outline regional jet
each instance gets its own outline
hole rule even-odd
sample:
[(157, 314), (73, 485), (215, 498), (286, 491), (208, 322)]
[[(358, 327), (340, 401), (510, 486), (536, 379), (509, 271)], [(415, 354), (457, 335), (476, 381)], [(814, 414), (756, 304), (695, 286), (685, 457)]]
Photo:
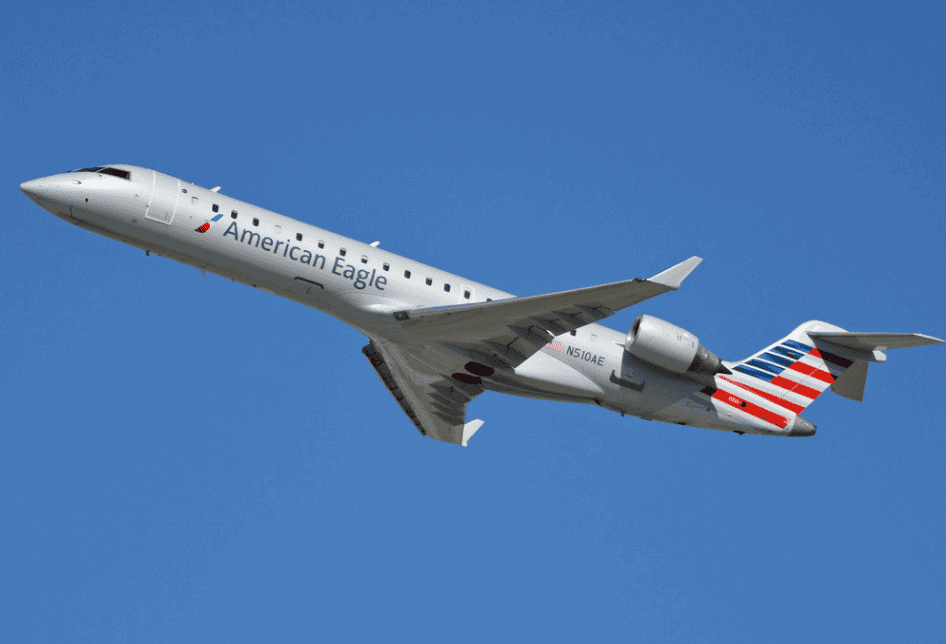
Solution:
[(692, 257), (649, 278), (640, 278), (522, 298), (392, 253), (373, 243), (360, 242), (221, 194), (219, 186), (209, 190), (148, 168), (120, 164), (85, 168), (25, 182), (19, 187), (34, 203), (72, 225), (323, 311), (362, 332), (369, 342), (361, 349), (380, 379), (421, 435), (465, 446), (484, 421), (467, 419), (467, 405), (486, 390), (545, 400), (585, 403), (645, 419), (744, 434), (779, 436), (813, 436), (817, 428), (799, 414), (827, 389), (852, 400), (862, 401), (869, 363), (885, 361), (885, 350), (944, 342), (937, 338), (915, 333), (854, 333), (821, 321), (806, 321), (782, 339), (740, 361), (723, 361), (688, 331), (651, 315), (638, 315), (627, 334), (597, 324), (621, 310), (680, 287), (702, 258)]

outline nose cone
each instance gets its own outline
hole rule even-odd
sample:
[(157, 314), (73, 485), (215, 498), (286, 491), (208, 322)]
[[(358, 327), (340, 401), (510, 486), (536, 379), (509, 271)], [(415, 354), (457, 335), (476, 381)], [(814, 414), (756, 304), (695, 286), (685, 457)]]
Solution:
[(21, 191), (33, 201), (45, 209), (52, 211), (51, 207), (73, 205), (79, 194), (80, 181), (61, 175), (54, 175), (25, 182), (20, 185)]
[(34, 180), (25, 182), (20, 184), (20, 190), (34, 201), (41, 199), (44, 191), (44, 184), (43, 179), (36, 179)]
[(793, 422), (792, 426), (787, 436), (799, 436), (804, 437), (813, 436), (816, 432), (816, 426), (806, 419), (798, 415)]
[(45, 205), (62, 197), (64, 192), (62, 182), (54, 177), (45, 177), (25, 182), (20, 185), (21, 191), (39, 205), (45, 207)]

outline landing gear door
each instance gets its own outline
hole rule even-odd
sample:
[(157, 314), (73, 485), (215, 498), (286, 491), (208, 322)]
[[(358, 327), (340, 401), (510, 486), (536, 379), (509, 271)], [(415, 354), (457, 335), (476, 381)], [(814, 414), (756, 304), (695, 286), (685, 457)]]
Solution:
[(150, 200), (145, 213), (146, 218), (169, 225), (172, 223), (181, 195), (180, 180), (154, 171), (153, 187)]

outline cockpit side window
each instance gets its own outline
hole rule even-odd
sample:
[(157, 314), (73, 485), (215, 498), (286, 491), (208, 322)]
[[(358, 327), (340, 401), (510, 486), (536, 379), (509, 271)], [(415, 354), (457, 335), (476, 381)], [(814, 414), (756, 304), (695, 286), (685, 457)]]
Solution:
[(130, 180), (130, 172), (127, 171), (109, 167), (92, 167), (88, 168), (82, 168), (69, 171), (73, 173), (84, 172), (89, 172), (109, 175), (118, 177), (123, 179)]
[(105, 174), (118, 177), (126, 180), (130, 180), (130, 172), (127, 171), (109, 167), (104, 167), (97, 171), (101, 174)]

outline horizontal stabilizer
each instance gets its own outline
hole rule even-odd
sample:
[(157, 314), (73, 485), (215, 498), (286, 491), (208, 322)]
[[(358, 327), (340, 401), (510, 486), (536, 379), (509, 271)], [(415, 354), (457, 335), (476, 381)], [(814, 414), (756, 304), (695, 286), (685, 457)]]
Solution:
[(928, 335), (912, 333), (868, 333), (846, 332), (816, 332), (812, 331), (807, 334), (814, 339), (822, 339), (827, 342), (854, 350), (867, 351), (894, 349), (942, 343), (946, 341)]

